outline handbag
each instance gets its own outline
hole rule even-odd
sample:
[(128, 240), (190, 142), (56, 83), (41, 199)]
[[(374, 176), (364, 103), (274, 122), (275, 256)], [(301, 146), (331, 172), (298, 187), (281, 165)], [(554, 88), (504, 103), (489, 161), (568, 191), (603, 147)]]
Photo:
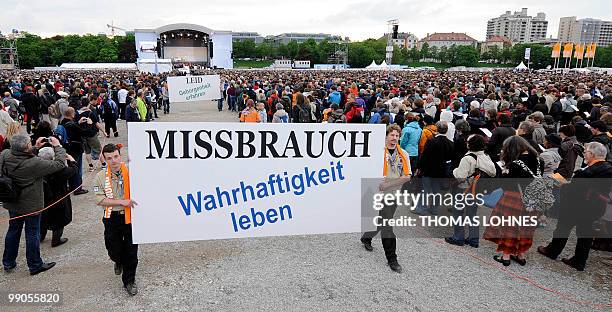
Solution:
[(498, 188), (483, 196), (483, 206), (487, 207), (492, 209), (496, 207), (497, 204), (503, 195), (504, 192), (502, 188)]

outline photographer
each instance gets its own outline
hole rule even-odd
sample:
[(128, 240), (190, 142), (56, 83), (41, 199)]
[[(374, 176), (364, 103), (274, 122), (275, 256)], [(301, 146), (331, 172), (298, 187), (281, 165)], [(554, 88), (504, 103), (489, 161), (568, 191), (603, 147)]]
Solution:
[[(41, 217), (39, 213), (31, 214), (44, 207), (43, 182), (43, 177), (61, 170), (65, 167), (66, 153), (60, 144), (59, 140), (51, 136), (49, 140), (54, 152), (54, 161), (48, 160), (36, 156), (38, 149), (42, 147), (45, 139), (40, 137), (36, 142), (36, 147), (32, 146), (29, 136), (22, 134), (17, 134), (11, 138), (11, 148), (2, 152), (0, 156), (0, 172), (6, 172), (20, 189), (19, 195), (16, 200), (3, 203), (3, 207), (7, 209), (11, 218), (5, 239), (3, 261), (4, 270), (8, 273), (14, 270), (17, 265), (16, 260), (22, 230), (25, 226), (27, 264), (29, 268), (30, 275), (35, 275), (50, 269), (55, 266), (54, 262), (44, 263), (40, 256), (40, 221)], [(20, 217), (28, 214), (32, 215)]]
[(83, 144), (83, 129), (87, 123), (87, 125), (92, 125), (93, 121), (86, 117), (80, 117), (77, 123), (74, 121), (75, 117), (75, 112), (74, 108), (70, 107), (65, 111), (64, 118), (60, 123), (66, 130), (67, 138), (66, 150), (68, 154), (72, 156), (77, 164), (77, 172), (70, 180), (70, 189), (74, 190), (74, 195), (79, 195), (88, 193), (88, 190), (82, 188), (82, 156), (84, 151)]

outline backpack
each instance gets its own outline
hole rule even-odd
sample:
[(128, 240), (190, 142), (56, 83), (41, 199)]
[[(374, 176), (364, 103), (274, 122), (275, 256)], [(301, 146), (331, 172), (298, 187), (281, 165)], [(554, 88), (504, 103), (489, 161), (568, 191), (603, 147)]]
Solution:
[(111, 104), (110, 99), (108, 99), (104, 102), (103, 107), (103, 115), (105, 119), (111, 119), (115, 117), (116, 117)]
[(282, 124), (283, 123), (288, 123), (288, 115), (285, 114), (285, 115), (279, 117), (279, 118)]
[[(0, 202), (13, 202), (17, 200), (21, 194), (21, 191), (25, 188), (34, 184), (34, 182), (28, 184), (23, 186), (18, 186), (16, 182), (10, 177), (4, 165), (4, 159), (2, 166), (3, 170), (0, 174)], [(12, 172), (13, 174), (24, 162), (30, 158), (23, 160), (19, 162)]]
[(298, 115), (298, 121), (301, 123), (308, 123), (312, 121), (310, 112), (307, 110), (298, 105), (299, 112)]
[[(479, 168), (478, 167), (478, 163), (476, 163), (476, 167), (474, 173), (470, 176), (473, 180), (469, 188), (472, 192), (479, 193), (490, 193), (493, 189), (497, 188), (496, 185), (492, 185), (492, 180), (488, 180), (501, 177), (502, 173), (502, 170), (496, 162), (493, 162), (495, 166), (496, 172), (494, 176), (490, 176)], [(473, 158), (477, 161), (477, 155), (472, 153), (468, 153), (467, 155)]]
[(539, 164), (538, 165), (536, 175), (520, 159), (513, 162), (520, 166), (525, 171), (529, 173), (534, 179), (522, 190), (519, 184), (519, 189), (524, 207), (529, 212), (536, 210), (540, 212), (544, 212), (551, 208), (555, 202), (555, 198), (552, 191), (555, 183), (553, 178), (547, 177), (542, 177)]
[(62, 125), (57, 125), (53, 132), (58, 138), (60, 142), (63, 146), (66, 146), (68, 142), (68, 135), (66, 130), (64, 126)]

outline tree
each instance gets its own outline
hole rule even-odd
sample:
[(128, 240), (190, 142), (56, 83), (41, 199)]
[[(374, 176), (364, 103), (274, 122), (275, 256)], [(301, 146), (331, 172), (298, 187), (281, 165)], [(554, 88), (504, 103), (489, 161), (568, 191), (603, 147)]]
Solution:
[(367, 66), (374, 60), (378, 63), (382, 62), (384, 58), (384, 54), (377, 52), (373, 45), (369, 44), (365, 42), (354, 42), (349, 45), (348, 62), (351, 67), (356, 68), (362, 68)]
[(552, 58), (550, 57), (552, 52), (552, 48), (550, 47), (539, 44), (516, 44), (512, 49), (512, 60), (515, 64), (519, 64), (521, 62), (525, 62), (526, 65), (528, 63), (524, 58), (526, 48), (531, 48), (530, 57), (529, 64), (530, 62), (530, 68), (535, 69), (540, 69), (545, 68), (549, 65), (552, 65)]
[(79, 63), (92, 62), (96, 62), (98, 54), (98, 47), (95, 42), (95, 41), (90, 38), (82, 38), (84, 39), (80, 46), (76, 49), (75, 53), (75, 57), (74, 61)]
[(455, 47), (455, 54), (453, 60), (451, 63), (452, 66), (476, 66), (479, 59), (479, 55), (477, 49), (472, 46), (463, 45)]
[(597, 47), (596, 50), (594, 62), (594, 66), (599, 67), (608, 68), (612, 67), (612, 45), (605, 47)]
[(117, 62), (118, 58), (118, 56), (117, 49), (112, 45), (108, 45), (102, 48), (101, 48), (98, 54), (97, 58), (97, 62), (109, 62), (107, 63)]
[(503, 64), (509, 63), (512, 59), (512, 48), (507, 46), (506, 48), (505, 46), (501, 53), (501, 60)]
[(440, 59), (439, 54), (439, 48), (437, 46), (433, 46), (428, 50), (430, 50), (429, 57), (435, 60), (439, 60)]
[(488, 48), (489, 56), (490, 56), (489, 59), (494, 61), (496, 64), (501, 58), (501, 51), (500, 51), (498, 46), (496, 45), (494, 45)]
[(430, 58), (431, 57), (431, 53), (429, 45), (426, 41), (422, 46), (420, 52), (420, 59)]
[(135, 45), (135, 39), (134, 35), (130, 34), (128, 35), (115, 37), (117, 41), (117, 58), (119, 62), (123, 62), (128, 63), (136, 62), (137, 58), (137, 53)]
[(41, 37), (27, 33), (26, 33), (23, 38), (20, 38), (16, 43), (19, 55), (19, 63), (22, 68), (32, 68), (36, 66), (40, 66), (44, 65), (44, 61), (43, 56), (45, 55), (43, 49), (43, 42)]
[(290, 59), (295, 59), (298, 53), (299, 49), (299, 45), (297, 41), (293, 40), (287, 44), (287, 49), (288, 55), (286, 56)]

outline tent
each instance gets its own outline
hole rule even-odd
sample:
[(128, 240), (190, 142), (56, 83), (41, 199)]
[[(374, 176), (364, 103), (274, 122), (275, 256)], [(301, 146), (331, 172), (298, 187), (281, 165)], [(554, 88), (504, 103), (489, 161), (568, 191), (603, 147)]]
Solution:
[(373, 60), (371, 64), (365, 68), (368, 69), (377, 69), (379, 68), (379, 64), (378, 66), (374, 60)]
[(515, 66), (515, 70), (521, 71), (526, 70), (528, 70), (527, 66), (525, 66), (525, 65), (522, 61), (516, 68)]
[(386, 60), (383, 60), (383, 61), (379, 66), (380, 69), (389, 69), (389, 67), (387, 63), (386, 64)]

